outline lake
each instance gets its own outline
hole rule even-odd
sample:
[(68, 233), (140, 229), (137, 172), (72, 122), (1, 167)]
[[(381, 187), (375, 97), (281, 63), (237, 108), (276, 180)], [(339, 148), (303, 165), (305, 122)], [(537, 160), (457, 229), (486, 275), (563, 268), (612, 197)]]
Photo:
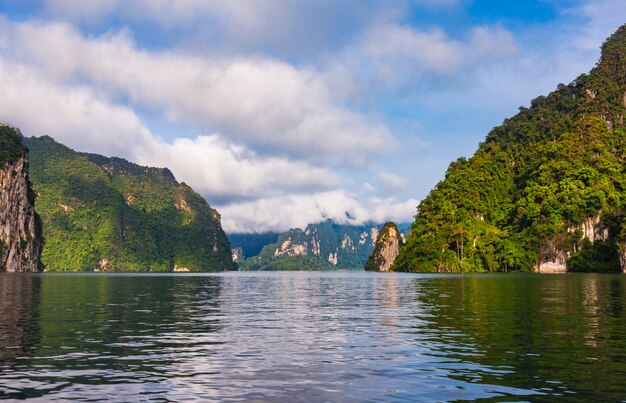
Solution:
[(549, 401), (569, 399), (579, 401), (617, 401), (626, 399), (626, 275), (555, 275), (444, 275), (294, 272), (260, 273), (237, 272), (218, 274), (0, 274), (0, 397), (51, 400), (127, 401), (236, 400), (287, 401), (457, 401), (481, 399), (497, 401)]

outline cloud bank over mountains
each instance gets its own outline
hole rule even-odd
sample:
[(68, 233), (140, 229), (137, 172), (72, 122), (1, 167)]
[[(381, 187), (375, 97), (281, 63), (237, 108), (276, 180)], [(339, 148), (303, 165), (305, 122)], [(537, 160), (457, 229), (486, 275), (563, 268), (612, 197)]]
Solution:
[[(169, 167), (178, 179), (191, 185), (221, 211), (226, 231), (279, 231), (327, 219), (358, 224), (373, 221), (410, 221), (420, 198), (441, 178), (447, 164), (459, 156), (470, 154), (489, 128), (537, 94), (551, 90), (559, 82), (572, 80), (574, 72), (587, 69), (599, 52), (578, 38), (581, 32), (602, 38), (619, 22), (602, 12), (611, 7), (626, 11), (623, 4), (612, 0), (585, 2), (563, 9), (554, 19), (538, 26), (492, 21), (453, 28), (446, 24), (448, 13), (461, 13), (468, 6), (462, 1), (435, 2), (331, 1), (310, 2), (258, 1), (84, 1), (50, 0), (42, 2), (25, 1), (28, 13), (18, 13), (8, 1), (0, 1), (0, 120), (19, 126), (26, 136), (47, 134), (77, 150), (124, 157), (144, 165)], [(559, 40), (530, 51), (542, 31), (568, 25), (575, 10), (581, 28), (564, 31)], [(439, 16), (442, 24), (426, 26), (410, 17), (418, 12)]]

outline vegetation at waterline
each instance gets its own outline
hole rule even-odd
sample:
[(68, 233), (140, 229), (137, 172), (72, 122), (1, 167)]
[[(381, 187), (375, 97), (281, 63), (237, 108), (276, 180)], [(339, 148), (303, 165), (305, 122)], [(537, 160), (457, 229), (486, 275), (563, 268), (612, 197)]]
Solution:
[[(626, 99), (626, 24), (603, 44), (601, 60), (588, 75), (582, 75), (568, 85), (560, 84), (552, 94), (534, 99), (529, 108), (521, 107), (519, 113), (492, 130), (470, 159), (460, 158), (451, 164), (444, 178), (419, 205), (412, 230), (394, 265), (394, 269), (400, 271), (438, 271), (463, 272), (520, 270), (529, 272), (539, 263), (562, 251), (566, 255), (570, 270), (616, 271), (620, 269), (618, 257), (626, 237), (624, 218), (626, 214), (626, 133), (623, 128)], [(593, 243), (583, 238), (583, 222), (599, 216), (599, 221), (592, 230), (609, 234), (606, 238)]]
[(38, 196), (36, 210), (42, 218), (45, 247), (42, 254), (42, 260), (48, 271), (89, 271), (93, 270), (112, 271), (218, 271), (235, 269), (230, 256), (230, 244), (221, 227), (219, 214), (199, 195), (184, 183), (179, 184), (169, 170), (139, 166), (119, 158), (107, 158), (99, 155), (78, 153), (45, 136), (45, 137), (24, 139), (30, 150), (30, 176)]

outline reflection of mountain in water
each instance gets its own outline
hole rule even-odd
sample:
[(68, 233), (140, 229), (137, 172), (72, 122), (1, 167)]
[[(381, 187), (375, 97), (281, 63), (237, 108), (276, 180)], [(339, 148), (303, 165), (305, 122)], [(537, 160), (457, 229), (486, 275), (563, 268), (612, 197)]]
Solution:
[[(0, 367), (16, 365), (16, 358), (27, 356), (32, 348), (39, 342), (38, 315), (40, 296), (40, 277), (24, 274), (2, 274), (0, 278)], [(0, 389), (0, 398), (2, 394)]]
[(430, 317), (428, 325), (418, 331), (424, 333), (436, 332), (440, 345), (446, 346), (448, 357), (477, 364), (477, 370), (470, 373), (459, 371), (451, 377), (469, 381), (556, 393), (578, 393), (577, 397), (584, 400), (585, 395), (592, 401), (600, 390), (606, 397), (618, 399), (623, 393), (619, 376), (626, 371), (626, 361), (615, 358), (623, 355), (625, 334), (615, 334), (622, 328), (616, 325), (619, 320), (623, 323), (626, 293), (626, 283), (615, 276), (530, 277), (477, 277), (464, 278), (437, 277), (415, 280), (416, 291), (415, 298)]
[[(210, 338), (218, 339), (217, 335), (221, 327), (218, 302), (222, 279), (218, 277), (166, 276), (150, 275), (55, 275), (38, 277), (14, 277), (0, 276), (2, 337), (0, 357), (11, 366), (12, 385), (22, 385), (19, 390), (4, 389), (0, 384), (0, 397), (22, 398), (47, 396), (56, 390), (62, 390), (77, 398), (90, 399), (101, 390), (127, 400), (123, 397), (138, 396), (146, 387), (139, 384), (157, 382), (166, 385), (174, 367), (179, 375), (194, 373), (194, 367), (185, 365), (186, 356), (193, 357)], [(18, 356), (25, 356), (30, 351), (29, 357), (16, 362), (8, 361)], [(25, 346), (17, 349), (7, 349), (8, 346)]]

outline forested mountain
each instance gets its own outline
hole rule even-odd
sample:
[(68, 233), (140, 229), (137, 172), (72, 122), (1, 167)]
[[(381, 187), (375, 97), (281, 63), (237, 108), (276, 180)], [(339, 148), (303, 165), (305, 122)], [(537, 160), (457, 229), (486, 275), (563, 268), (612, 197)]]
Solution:
[(108, 158), (94, 154), (78, 153), (44, 135), (44, 137), (24, 139), (30, 150), (31, 165), (30, 176), (38, 196), (36, 210), (42, 218), (45, 244), (41, 259), (49, 271), (218, 271), (237, 269), (231, 259), (229, 242), (221, 227), (219, 214), (203, 198), (184, 183), (178, 183), (168, 169), (142, 167), (119, 158)]
[(361, 226), (340, 225), (330, 221), (317, 224), (310, 224), (303, 230), (299, 228), (292, 229), (279, 235), (277, 241), (265, 246), (258, 255), (247, 259), (240, 264), (241, 270), (334, 270), (338, 269), (351, 270), (361, 270), (373, 248), (379, 230), (375, 225)]
[(460, 272), (517, 270), (522, 271), (619, 271), (625, 269), (626, 211), (626, 134), (624, 128), (624, 115), (626, 103), (626, 25), (622, 27), (602, 45), (601, 58), (589, 74), (583, 74), (568, 85), (559, 84), (555, 92), (534, 99), (529, 108), (521, 107), (519, 113), (491, 131), (470, 159), (461, 158), (451, 164), (443, 179), (419, 205), (412, 230), (393, 267), (397, 271), (437, 271)]

